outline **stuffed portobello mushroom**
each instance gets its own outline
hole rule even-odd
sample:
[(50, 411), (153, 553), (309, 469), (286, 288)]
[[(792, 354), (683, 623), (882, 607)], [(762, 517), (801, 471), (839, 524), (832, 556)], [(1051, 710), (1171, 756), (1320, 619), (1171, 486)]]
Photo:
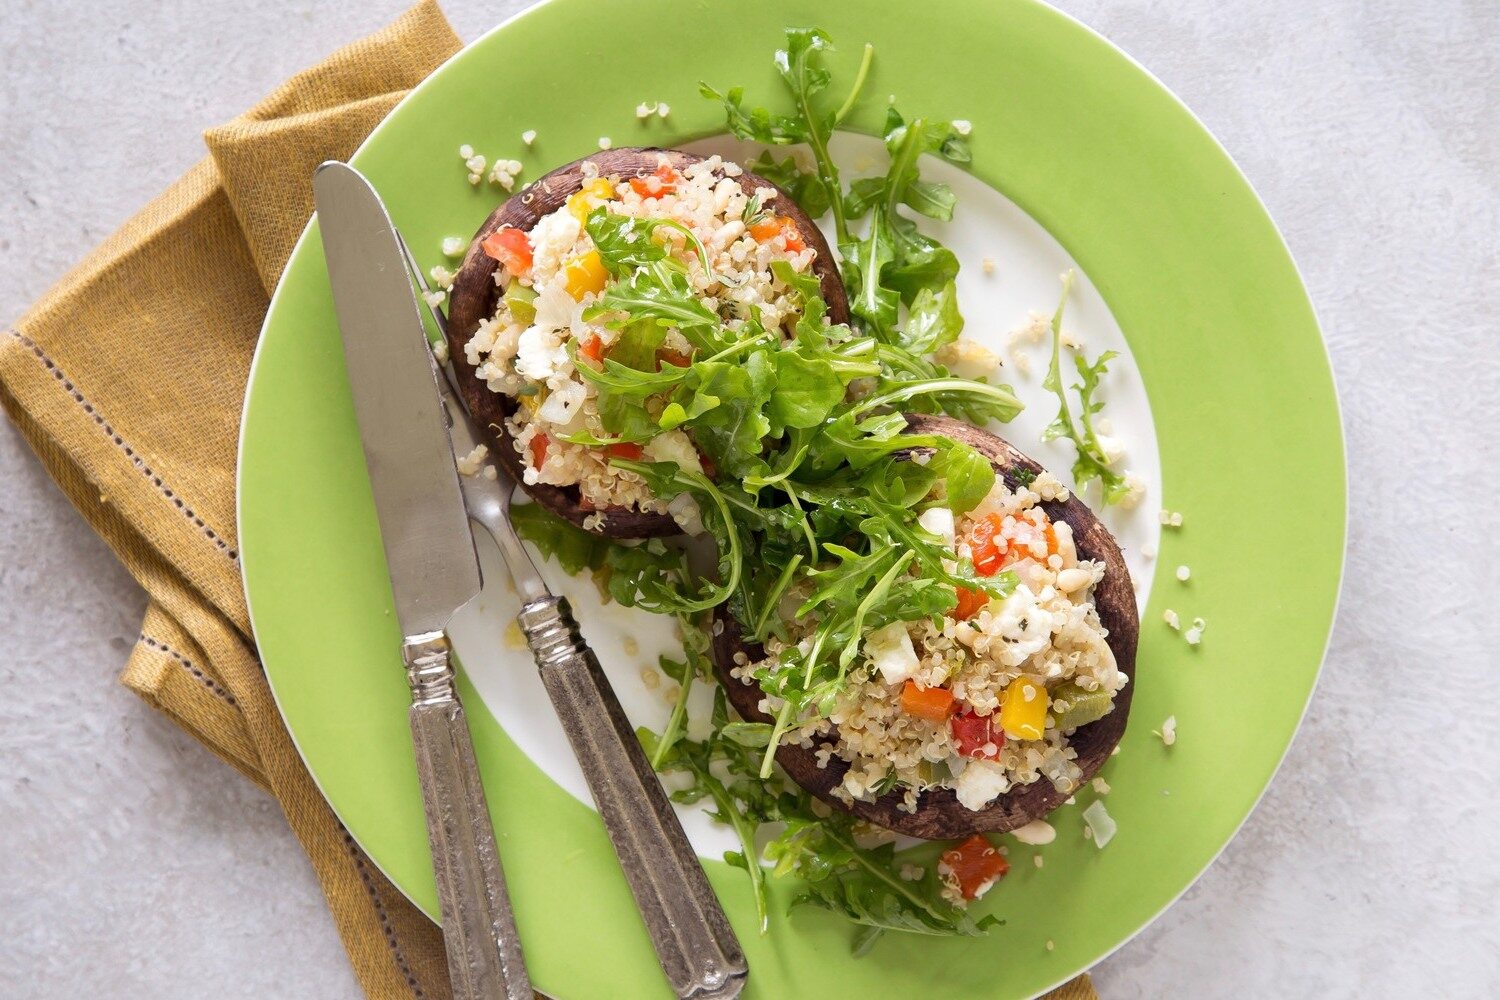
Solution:
[[(778, 187), (733, 163), (667, 149), (627, 148), (604, 151), (555, 169), (505, 201), (478, 230), (452, 284), (449, 303), (449, 350), (467, 405), (491, 432), (494, 455), (534, 500), (584, 530), (620, 539), (678, 535), (682, 519), (635, 474), (610, 463), (612, 459), (675, 463), (699, 473), (712, 464), (689, 431), (670, 429), (624, 441), (610, 431), (608, 415), (600, 413), (597, 386), (615, 364), (646, 371), (691, 364), (698, 355), (694, 344), (662, 316), (662, 333), (643, 354), (638, 337), (622, 346), (623, 317), (651, 291), (638, 289), (637, 268), (648, 260), (661, 282), (690, 291), (698, 304), (732, 330), (754, 323), (772, 338), (791, 338), (802, 314), (788, 282), (806, 274), (817, 278), (829, 323), (847, 322), (847, 300), (830, 249), (813, 221)], [(638, 404), (644, 412), (661, 401), (643, 399)]]
[[(979, 505), (957, 518), (936, 499), (921, 513), (918, 524), (986, 578), (1005, 578), (1003, 598), (959, 588), (956, 606), (936, 620), (897, 621), (864, 635), (845, 688), (828, 711), (784, 727), (775, 758), (792, 779), (822, 800), (879, 826), (924, 839), (958, 838), (980, 832), (1007, 832), (1043, 817), (1099, 771), (1123, 735), (1130, 707), (1139, 624), (1133, 586), (1119, 547), (1099, 519), (1042, 467), (993, 434), (949, 417), (908, 414), (908, 434), (939, 436), (966, 444), (989, 460), (997, 474), (994, 488)], [(805, 651), (819, 631), (816, 616), (790, 619), (785, 637), (758, 644), (743, 640), (744, 627), (725, 604), (715, 611), (713, 664), (732, 706), (749, 722), (773, 723), (779, 700), (756, 683), (756, 677), (774, 673), (779, 658)], [(905, 457), (921, 462), (931, 451), (918, 447)], [(781, 606), (792, 609), (805, 594), (792, 592)]]

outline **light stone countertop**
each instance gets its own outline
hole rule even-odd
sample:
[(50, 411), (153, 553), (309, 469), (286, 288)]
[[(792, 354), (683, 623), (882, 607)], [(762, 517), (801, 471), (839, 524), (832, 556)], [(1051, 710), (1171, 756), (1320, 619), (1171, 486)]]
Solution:
[[(1500, 655), (1497, 426), (1500, 368), (1500, 8), (1493, 0), (1269, 0), (1259, 3), (1068, 0), (1061, 6), (1113, 40), (1175, 90), (1221, 140), (1258, 188), (1301, 265), (1324, 327), (1342, 396), (1351, 483), (1349, 553), (1341, 610), (1322, 683), (1306, 724), (1258, 811), (1201, 881), (1149, 929), (1094, 971), (1103, 997), (1490, 997), (1500, 995), (1500, 848)], [(357, 990), (312, 873), (274, 803), (115, 682), (141, 620), (142, 594), (52, 485), (13, 429), (0, 420), (0, 763), (0, 971), (29, 998), (353, 997)], [(258, 100), (284, 77), (393, 18), (403, 0), (343, 4), (157, 0), (10, 0), (0, 31), (0, 319), (11, 321), (76, 259), (204, 153), (199, 134)], [(462, 37), (472, 38), (524, 3), (450, 0), (448, 10)]]

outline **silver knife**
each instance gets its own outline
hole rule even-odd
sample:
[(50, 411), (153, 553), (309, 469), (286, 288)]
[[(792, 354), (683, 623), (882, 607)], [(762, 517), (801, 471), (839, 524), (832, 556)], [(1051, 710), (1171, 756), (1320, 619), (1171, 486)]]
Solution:
[(378, 196), (362, 176), (344, 163), (328, 162), (314, 176), (315, 201), (353, 398), (389, 570), (412, 699), (410, 722), (431, 847), (452, 990), (458, 1000), (533, 1000), (465, 716), (456, 692), (446, 627), (453, 613), (480, 592), (481, 576), (423, 323), (408, 276), (402, 244)]
[[(493, 537), (513, 578), (523, 606), (517, 619), (532, 651), (545, 687), (586, 779), (669, 984), (680, 999), (728, 1000), (741, 994), (749, 973), (744, 953), (666, 795), (591, 648), (583, 638), (566, 600), (553, 595), (517, 536), (508, 514), (514, 485), (497, 462), (497, 480), (481, 475), (462, 477), (461, 484), (470, 517)], [(486, 440), (465, 407), (450, 366), (438, 365), (444, 400), (452, 421), (455, 453), (467, 453)], [(411, 273), (424, 292), (430, 292), (418, 264), (403, 244)], [(436, 326), (446, 338), (446, 317), (424, 297)]]

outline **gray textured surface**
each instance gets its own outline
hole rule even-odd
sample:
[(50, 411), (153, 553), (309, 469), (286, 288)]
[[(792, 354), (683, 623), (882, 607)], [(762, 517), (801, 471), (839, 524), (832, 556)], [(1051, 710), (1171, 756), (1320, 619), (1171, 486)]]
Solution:
[[(1500, 994), (1500, 946), (1494, 921), (1500, 869), (1493, 831), (1500, 794), (1496, 509), (1500, 472), (1493, 444), (1500, 380), (1495, 328), (1500, 300), (1500, 6), (1489, 0), (1227, 4), (1206, 0), (1166, 4), (1069, 0), (1061, 5), (1123, 46), (1191, 105), (1246, 170), (1288, 238), (1319, 308), (1342, 392), (1352, 484), (1349, 569), (1328, 666), (1310, 718), (1258, 812), (1204, 878), (1159, 921), (1095, 972), (1103, 996), (1492, 996)], [(356, 991), (315, 882), (275, 805), (113, 682), (138, 625), (143, 598), (46, 478), (12, 429), (0, 432), (0, 846), (0, 970), (30, 997), (351, 997)], [(0, 316), (11, 319), (77, 257), (202, 154), (198, 131), (238, 113), (286, 75), (390, 19), (401, 0), (354, 4), (21, 0), (0, 23)], [(450, 0), (450, 17), (468, 39), (522, 4)]]

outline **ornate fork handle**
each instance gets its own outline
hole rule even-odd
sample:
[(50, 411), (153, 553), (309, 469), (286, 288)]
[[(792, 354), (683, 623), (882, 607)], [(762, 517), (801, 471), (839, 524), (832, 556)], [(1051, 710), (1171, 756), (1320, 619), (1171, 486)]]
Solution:
[(549, 595), (525, 603), (517, 619), (533, 652), (542, 679), (585, 776), (667, 978), (679, 997), (706, 1000), (737, 997), (748, 975), (744, 954), (666, 795), (595, 656), (582, 637), (565, 599)]

